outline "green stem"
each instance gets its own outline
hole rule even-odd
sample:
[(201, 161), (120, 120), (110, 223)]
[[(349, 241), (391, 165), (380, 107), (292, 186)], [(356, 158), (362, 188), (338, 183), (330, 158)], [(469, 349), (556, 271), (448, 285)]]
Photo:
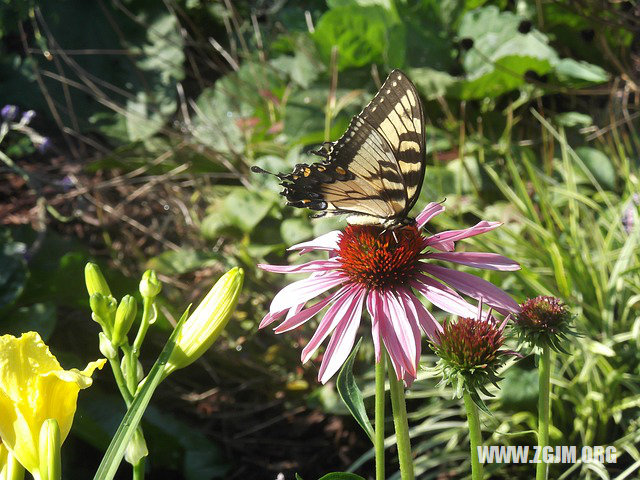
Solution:
[(408, 420), (405, 401), (403, 380), (398, 380), (393, 366), (389, 362), (389, 378), (392, 408), (400, 466), (401, 480), (414, 480), (414, 474), (408, 425)]
[(145, 469), (145, 460), (143, 457), (137, 464), (133, 466), (133, 472), (132, 479), (135, 480), (142, 480), (144, 479)]
[(113, 372), (114, 378), (121, 394), (128, 408), (130, 406), (133, 396), (129, 389), (126, 381), (122, 372), (120, 364), (117, 357), (108, 359)]
[(139, 357), (139, 352), (149, 326), (152, 322), (152, 317), (155, 316), (154, 302), (155, 298), (145, 297), (143, 299), (143, 313), (140, 325), (135, 339), (133, 345), (133, 352), (136, 357)]
[(385, 480), (385, 448), (384, 444), (385, 436), (385, 393), (385, 365), (386, 353), (382, 352), (380, 360), (375, 366), (375, 439), (374, 444), (375, 450), (376, 480)]
[[(550, 384), (551, 362), (551, 352), (549, 346), (544, 346), (539, 357), (539, 387), (538, 410), (538, 451), (541, 452), (549, 443), (550, 405)], [(536, 480), (545, 480), (547, 475), (547, 464), (543, 462), (541, 454), (540, 461), (536, 467)]]
[(482, 438), (480, 425), (478, 408), (470, 397), (469, 393), (465, 391), (463, 396), (468, 422), (470, 441), (470, 446), (472, 465), (472, 480), (482, 480), (483, 476), (483, 465), (480, 463), (478, 455), (478, 447), (482, 447)]

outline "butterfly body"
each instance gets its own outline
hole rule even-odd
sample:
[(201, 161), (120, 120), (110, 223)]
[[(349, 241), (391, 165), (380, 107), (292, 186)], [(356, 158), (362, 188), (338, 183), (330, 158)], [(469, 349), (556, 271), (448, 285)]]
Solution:
[[(424, 121), (421, 102), (414, 85), (400, 70), (393, 70), (376, 95), (360, 114), (354, 117), (344, 135), (335, 142), (325, 142), (316, 154), (323, 157), (324, 161), (309, 164), (298, 164), (290, 174), (274, 174), (280, 179), (283, 189), (281, 193), (287, 200), (287, 204), (295, 207), (306, 208), (319, 212), (316, 216), (347, 214), (348, 224), (369, 225), (381, 225), (386, 228), (393, 228), (413, 223), (407, 215), (417, 201), (424, 176), (425, 162)], [(269, 173), (257, 167), (251, 167), (254, 172)]]

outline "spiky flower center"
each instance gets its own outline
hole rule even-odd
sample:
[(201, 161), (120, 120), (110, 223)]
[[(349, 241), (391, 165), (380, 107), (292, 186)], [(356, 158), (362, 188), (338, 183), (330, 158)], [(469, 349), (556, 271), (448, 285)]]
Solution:
[(466, 370), (491, 366), (503, 352), (499, 350), (504, 341), (501, 328), (493, 321), (468, 318), (461, 318), (454, 322), (446, 320), (441, 331), (433, 345), (437, 355), (457, 369)]
[(521, 305), (522, 311), (516, 316), (516, 321), (518, 325), (529, 330), (547, 331), (553, 333), (561, 329), (571, 316), (565, 304), (557, 298), (549, 296), (538, 296), (525, 302)]
[(426, 240), (415, 226), (409, 226), (385, 231), (381, 227), (367, 226), (348, 226), (341, 235), (338, 251), (342, 264), (342, 269), (350, 278), (354, 282), (362, 285), (369, 289), (387, 289), (405, 285), (420, 272), (420, 256), (425, 247)]

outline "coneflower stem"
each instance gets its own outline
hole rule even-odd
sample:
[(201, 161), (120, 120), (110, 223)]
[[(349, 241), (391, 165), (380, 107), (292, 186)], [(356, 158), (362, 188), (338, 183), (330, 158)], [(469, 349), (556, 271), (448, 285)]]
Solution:
[[(551, 362), (551, 351), (548, 346), (544, 346), (540, 355), (538, 367), (539, 373), (539, 387), (538, 410), (538, 451), (541, 452), (549, 443), (550, 404), (550, 384)], [(541, 454), (540, 461), (536, 467), (536, 480), (545, 480), (547, 476), (547, 464), (542, 461), (543, 456)]]
[(392, 364), (389, 361), (389, 369), (388, 374), (389, 378), (391, 399), (394, 423), (399, 460), (401, 477), (402, 480), (414, 480), (413, 460), (411, 450), (406, 407), (403, 381), (398, 379)]
[(385, 480), (385, 449), (384, 445), (385, 435), (385, 388), (385, 367), (386, 353), (382, 352), (380, 360), (375, 366), (375, 435), (374, 439), (375, 457), (376, 480)]
[(482, 447), (482, 439), (478, 409), (468, 392), (465, 391), (463, 397), (467, 416), (469, 432), (472, 467), (472, 480), (482, 480), (483, 476), (483, 465), (480, 463), (478, 455), (478, 447)]

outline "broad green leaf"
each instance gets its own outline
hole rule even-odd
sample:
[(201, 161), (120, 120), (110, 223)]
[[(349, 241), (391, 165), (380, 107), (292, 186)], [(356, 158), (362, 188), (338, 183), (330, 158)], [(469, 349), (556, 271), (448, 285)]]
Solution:
[(45, 302), (17, 308), (9, 313), (0, 324), (0, 328), (3, 334), (11, 334), (18, 337), (21, 333), (29, 331), (35, 331), (39, 333), (42, 339), (46, 342), (54, 331), (56, 323), (56, 318), (57, 310), (55, 304), (49, 302)]
[(236, 226), (245, 232), (251, 232), (256, 225), (267, 215), (273, 204), (273, 199), (269, 197), (264, 196), (259, 193), (249, 191), (243, 188), (236, 188), (231, 194), (226, 197), (223, 203), (223, 214), (230, 225)]
[(335, 45), (338, 50), (338, 59), (337, 64), (339, 70), (356, 67), (360, 67), (375, 63), (383, 64), (390, 67), (403, 67), (405, 55), (405, 31), (403, 25), (394, 21), (392, 16), (383, 8), (377, 5), (369, 6), (350, 5), (334, 8), (323, 14), (316, 27), (314, 38), (324, 62), (329, 65), (332, 50)]
[(555, 75), (560, 82), (574, 86), (603, 83), (609, 80), (609, 75), (604, 69), (599, 66), (582, 61), (578, 61), (570, 58), (566, 58), (559, 61), (555, 67)]
[(28, 277), (28, 269), (25, 261), (21, 255), (11, 254), (11, 255), (0, 252), (0, 309), (12, 304), (19, 297), (23, 290)]
[(555, 115), (555, 120), (557, 124), (566, 127), (588, 126), (593, 124), (593, 119), (589, 115), (579, 112), (565, 112)]
[(286, 245), (292, 245), (308, 239), (313, 235), (313, 230), (309, 220), (301, 218), (288, 218), (281, 223), (280, 230), (281, 236)]
[(169, 250), (151, 259), (147, 263), (147, 267), (169, 276), (179, 275), (219, 263), (221, 259), (221, 255), (213, 252), (208, 252), (200, 251), (189, 248), (185, 248), (178, 250)]
[(336, 386), (340, 396), (349, 411), (368, 436), (373, 442), (374, 434), (373, 428), (368, 418), (364, 404), (362, 393), (357, 385), (352, 371), (354, 361), (363, 338), (360, 338), (342, 367), (337, 377)]
[(500, 393), (500, 397), (504, 405), (510, 410), (527, 409), (534, 410), (537, 404), (538, 392), (538, 372), (536, 368), (528, 369), (522, 368), (517, 364), (512, 366), (505, 372), (504, 377), (501, 383)]
[(447, 73), (429, 68), (423, 67), (421, 68), (413, 68), (409, 70), (408, 74), (424, 98), (430, 100), (444, 96), (448, 89), (459, 80)]
[(332, 472), (321, 477), (319, 480), (365, 480), (364, 478), (356, 474), (347, 472)]
[(586, 166), (601, 186), (610, 190), (614, 189), (616, 181), (616, 174), (615, 169), (609, 157), (599, 150), (586, 146), (582, 146), (575, 149), (576, 154), (580, 157)]

